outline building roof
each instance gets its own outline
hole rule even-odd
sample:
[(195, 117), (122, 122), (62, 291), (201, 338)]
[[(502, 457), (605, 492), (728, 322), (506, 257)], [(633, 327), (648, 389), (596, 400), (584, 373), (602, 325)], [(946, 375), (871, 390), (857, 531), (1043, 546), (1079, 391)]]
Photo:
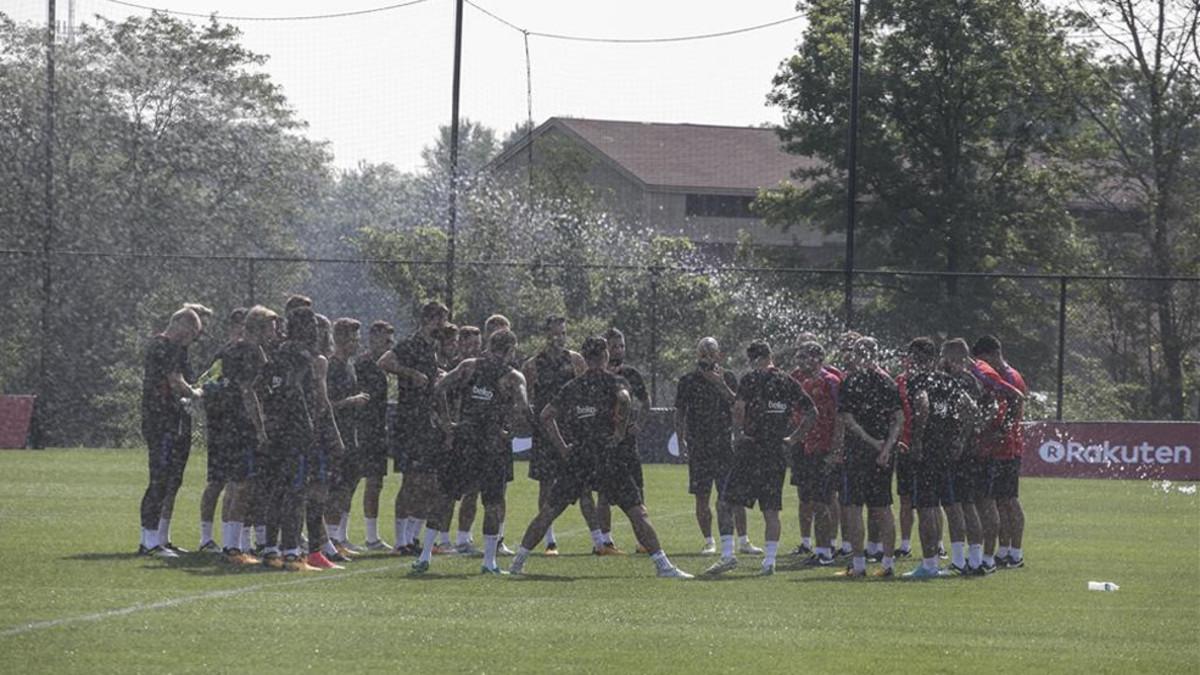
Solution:
[[(714, 191), (723, 190), (752, 191), (787, 180), (794, 169), (815, 165), (815, 160), (788, 154), (782, 150), (779, 138), (774, 129), (769, 128), (617, 121), (555, 117), (548, 120), (532, 134), (535, 138), (554, 127), (571, 133), (647, 186), (663, 188), (689, 188)], [(519, 143), (498, 158), (495, 163), (501, 163), (520, 151), (525, 143)]]

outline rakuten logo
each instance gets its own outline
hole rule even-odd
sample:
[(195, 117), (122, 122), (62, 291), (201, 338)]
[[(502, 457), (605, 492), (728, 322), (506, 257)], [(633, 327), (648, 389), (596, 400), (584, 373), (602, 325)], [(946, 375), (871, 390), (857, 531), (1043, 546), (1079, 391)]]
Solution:
[(1039, 449), (1039, 455), (1043, 461), (1051, 464), (1066, 463), (1103, 464), (1190, 464), (1192, 460), (1192, 448), (1186, 445), (1156, 447), (1144, 442), (1139, 445), (1114, 445), (1107, 441), (1102, 444), (1086, 445), (1071, 441), (1065, 444), (1051, 440), (1043, 443)]

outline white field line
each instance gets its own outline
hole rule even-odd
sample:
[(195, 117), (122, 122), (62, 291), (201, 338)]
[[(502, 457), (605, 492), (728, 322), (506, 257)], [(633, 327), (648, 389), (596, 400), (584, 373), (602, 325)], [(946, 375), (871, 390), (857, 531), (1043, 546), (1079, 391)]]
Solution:
[[(98, 622), (142, 612), (173, 608), (191, 603), (238, 596), (263, 590), (326, 581), (332, 581), (362, 575), (392, 570), (406, 566), (402, 565), (388, 565), (359, 570), (310, 576), (276, 583), (261, 583), (238, 588), (213, 591), (175, 598), (152, 603), (140, 603), (120, 608), (82, 615), (23, 624), (0, 630), (0, 638), (11, 637), (73, 624)], [(659, 515), (657, 519), (665, 521), (692, 513), (690, 510)], [(589, 534), (586, 528), (565, 531), (560, 536), (573, 536)]]

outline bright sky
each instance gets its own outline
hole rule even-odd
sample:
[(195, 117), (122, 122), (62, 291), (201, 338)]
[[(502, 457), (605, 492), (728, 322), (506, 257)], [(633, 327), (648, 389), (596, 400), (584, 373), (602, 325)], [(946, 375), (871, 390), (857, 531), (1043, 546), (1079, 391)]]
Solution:
[[(450, 122), (455, 0), (426, 0), (419, 4), (360, 16), (306, 21), (236, 21), (249, 48), (271, 56), (267, 69), (309, 126), (311, 137), (330, 141), (337, 165), (352, 166), (361, 160), (393, 163), (404, 170), (418, 167), (420, 149), (434, 140), (438, 126)], [(779, 120), (779, 111), (764, 104), (777, 65), (792, 52), (805, 23), (802, 19), (743, 34), (694, 41), (657, 44), (587, 43), (530, 35), (534, 121), (557, 115), (622, 120), (748, 125)], [(722, 32), (794, 17), (794, 0), (744, 0), (734, 3), (698, 3), (693, 0), (610, 0), (600, 3), (565, 2), (561, 0), (473, 0), (476, 4), (528, 31), (608, 38), (662, 38)], [(526, 118), (526, 67), (523, 36), (468, 4), (464, 10), (461, 115), (495, 128), (501, 136)], [(385, 6), (399, 0), (281, 1), (253, 0), (129, 0), (163, 9), (234, 16), (279, 17), (343, 12)], [(103, 0), (75, 0), (77, 23), (99, 14), (115, 19), (146, 12)], [(0, 0), (0, 9), (20, 20), (45, 21), (45, 0)], [(66, 21), (69, 0), (58, 0), (58, 17)]]

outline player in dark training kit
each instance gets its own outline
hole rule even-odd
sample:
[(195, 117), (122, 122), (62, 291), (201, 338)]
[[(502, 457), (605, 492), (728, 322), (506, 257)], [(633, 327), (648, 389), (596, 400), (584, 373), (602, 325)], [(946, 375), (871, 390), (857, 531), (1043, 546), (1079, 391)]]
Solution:
[[(484, 505), (483, 531), (485, 543), (482, 573), (501, 574), (496, 559), (499, 537), (499, 527), (505, 513), (507, 484), (511, 479), (512, 454), (508, 446), (505, 428), (511, 415), (516, 414), (529, 419), (532, 415), (526, 394), (524, 376), (509, 365), (518, 343), (514, 333), (503, 328), (490, 336), (487, 355), (465, 359), (437, 383), (434, 390), (443, 409), (442, 420), (451, 419), (446, 394), (456, 393), (459, 401), (458, 421), (453, 424), (446, 423), (445, 431), (449, 440), (446, 460), (439, 471), (439, 483), (444, 493), (453, 500), (478, 493)], [(428, 569), (428, 559), (414, 563), (414, 572), (422, 573)]]
[(965, 528), (960, 502), (968, 494), (956, 494), (955, 481), (966, 435), (970, 430), (975, 404), (970, 394), (957, 379), (937, 369), (939, 350), (930, 338), (917, 338), (910, 343), (908, 354), (911, 372), (906, 386), (913, 413), (910, 453), (912, 464), (912, 485), (910, 493), (918, 515), (918, 527), (923, 555), (922, 566), (903, 575), (915, 579), (940, 577), (949, 574), (938, 568), (938, 544), (940, 537), (939, 505), (945, 510), (955, 556), (954, 564), (959, 573), (966, 573), (963, 555), (963, 540)]
[(844, 452), (834, 456), (843, 463), (842, 485), (839, 491), (843, 513), (843, 539), (849, 539), (852, 547), (851, 565), (841, 575), (860, 578), (866, 574), (862, 514), (862, 507), (866, 506), (882, 545), (882, 567), (878, 576), (890, 577), (894, 575), (895, 521), (891, 510), (894, 451), (904, 421), (897, 385), (875, 364), (879, 351), (878, 343), (872, 338), (864, 337), (855, 341), (850, 351), (849, 371), (839, 387), (838, 410), (845, 428)]
[[(980, 456), (978, 437), (985, 422), (994, 411), (994, 401), (985, 392), (969, 369), (971, 360), (969, 347), (964, 339), (956, 338), (943, 343), (941, 351), (941, 367), (964, 388), (975, 403), (970, 418), (963, 421), (970, 426), (965, 431), (962, 456), (954, 465), (957, 506), (962, 513), (964, 533), (968, 547), (966, 574), (985, 575), (995, 570), (994, 566), (990, 568), (983, 563), (983, 530), (976, 503), (986, 485), (987, 461)], [(951, 564), (958, 566), (957, 560)]]
[(334, 352), (329, 358), (326, 382), (328, 396), (345, 449), (333, 483), (326, 508), (326, 520), (331, 542), (341, 557), (364, 552), (349, 541), (348, 534), (349, 519), (353, 495), (362, 476), (365, 463), (359, 438), (359, 424), (363, 409), (370, 401), (370, 395), (362, 391), (352, 359), (358, 351), (360, 324), (356, 319), (340, 318), (333, 322)]
[(166, 331), (151, 338), (145, 352), (141, 405), (141, 430), (148, 449), (149, 481), (141, 502), (140, 515), (142, 533), (138, 553), (167, 559), (178, 557), (174, 547), (160, 536), (160, 524), (164, 512), (180, 486), (191, 444), (191, 418), (181, 402), (182, 398), (201, 399), (203, 392), (186, 381), (188, 347), (202, 332), (201, 320), (194, 310), (185, 308), (173, 313)]
[[(721, 498), (730, 509), (734, 505), (750, 508), (757, 504), (763, 514), (765, 525), (765, 556), (759, 573), (765, 576), (773, 575), (781, 533), (780, 515), (787, 462), (785, 451), (805, 436), (815, 419), (814, 405), (800, 384), (774, 366), (770, 346), (761, 340), (749, 344), (746, 354), (754, 369), (740, 379), (733, 411), (735, 438), (733, 462), (725, 478)], [(736, 568), (737, 560), (733, 554), (733, 531), (728, 526), (721, 531), (722, 557), (705, 572), (710, 575), (720, 574)], [(797, 410), (803, 415), (799, 428), (793, 429), (792, 416)]]
[(659, 543), (658, 536), (650, 522), (634, 477), (615, 452), (628, 430), (627, 417), (631, 398), (617, 377), (606, 370), (609, 359), (607, 341), (595, 335), (585, 340), (581, 351), (587, 365), (587, 371), (564, 386), (539, 415), (543, 430), (564, 461), (549, 491), (546, 502), (527, 529), (509, 572), (521, 575), (531, 549), (541, 541), (546, 529), (562, 511), (593, 487), (609, 501), (624, 510), (639, 542), (649, 550), (660, 577), (688, 579), (692, 576), (672, 565)]
[(717, 552), (712, 533), (712, 513), (708, 504), (715, 484), (718, 492), (717, 517), (719, 531), (729, 531), (737, 521), (736, 514), (741, 512), (740, 534), (745, 535), (745, 509), (738, 507), (731, 508), (719, 499), (723, 479), (729, 469), (732, 458), (732, 409), (738, 385), (736, 377), (717, 363), (722, 356), (716, 338), (704, 337), (697, 344), (697, 367), (680, 378), (676, 389), (674, 422), (680, 456), (688, 462), (689, 493), (694, 495), (697, 521), (705, 542), (700, 554), (712, 555)]
[(378, 533), (379, 498), (382, 492), (383, 480), (388, 472), (388, 460), (390, 453), (390, 440), (388, 418), (388, 376), (377, 364), (378, 360), (393, 347), (394, 328), (385, 321), (375, 321), (368, 330), (367, 351), (355, 360), (354, 365), (356, 378), (363, 393), (368, 396), (368, 400), (359, 413), (358, 440), (360, 451), (362, 473), (365, 480), (363, 496), (363, 507), (365, 531), (365, 546), (368, 551), (391, 551), (390, 545), (381, 539)]
[[(229, 442), (234, 439), (229, 432), (232, 427), (227, 401), (220, 395), (228, 381), (223, 379), (223, 357), (227, 351), (241, 340), (247, 308), (239, 307), (231, 311), (227, 318), (228, 338), (198, 381), (205, 393), (204, 401), (207, 454), (207, 469), (206, 484), (200, 499), (200, 542), (198, 551), (218, 554), (222, 549), (214, 540), (214, 520), (216, 509), (221, 493), (225, 490), (226, 497), (222, 511), (228, 512), (232, 505), (226, 486), (228, 480), (223, 472), (227, 457), (232, 450)], [(241, 533), (234, 547), (241, 547)], [(227, 513), (223, 513), (223, 523), (228, 521)], [(231, 541), (225, 544), (235, 544)]]
[[(522, 369), (526, 380), (533, 409), (536, 415), (555, 398), (562, 386), (584, 372), (586, 365), (581, 355), (567, 348), (566, 318), (559, 316), (549, 316), (544, 323), (545, 347), (525, 363)], [(545, 505), (550, 487), (558, 476), (563, 462), (548, 439), (536, 429), (532, 433), (528, 476), (539, 483), (538, 494), (539, 509)], [(594, 550), (604, 552), (604, 545), (597, 522), (594, 503), (590, 494), (581, 497), (581, 512), (592, 533)], [(552, 523), (545, 533), (545, 554), (551, 556), (559, 554)]]
[[(642, 373), (625, 362), (626, 346), (624, 334), (618, 328), (610, 327), (603, 335), (609, 346), (610, 358), (608, 369), (623, 381), (631, 398), (631, 407), (628, 422), (630, 430), (617, 450), (618, 461), (624, 462), (627, 471), (634, 477), (639, 490), (644, 490), (644, 480), (637, 440), (650, 410), (649, 394)], [(600, 497), (596, 504), (596, 515), (604, 547), (621, 554), (613, 539), (611, 532), (612, 512), (607, 501)], [(646, 553), (639, 545), (638, 553)]]

